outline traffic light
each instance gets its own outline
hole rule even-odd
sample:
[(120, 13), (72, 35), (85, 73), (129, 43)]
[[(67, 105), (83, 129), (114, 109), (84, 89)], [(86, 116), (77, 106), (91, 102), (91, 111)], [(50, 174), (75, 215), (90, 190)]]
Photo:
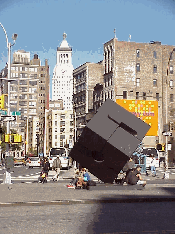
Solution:
[(162, 150), (162, 144), (157, 144), (157, 145), (156, 149), (160, 151)]
[(11, 137), (11, 142), (14, 143), (21, 143), (22, 141), (22, 135), (16, 134), (12, 134)]
[(6, 143), (10, 143), (10, 134), (5, 134), (4, 137), (4, 142)]
[(170, 131), (173, 131), (174, 129), (174, 124), (175, 123), (171, 122), (169, 124)]
[(166, 147), (166, 145), (164, 144), (162, 144), (162, 151), (165, 151)]
[(4, 94), (0, 96), (0, 109), (4, 109)]

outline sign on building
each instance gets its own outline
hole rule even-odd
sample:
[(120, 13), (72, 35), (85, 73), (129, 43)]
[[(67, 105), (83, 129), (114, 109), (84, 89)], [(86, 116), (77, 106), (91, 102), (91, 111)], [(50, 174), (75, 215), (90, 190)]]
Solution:
[(133, 100), (123, 99), (116, 99), (116, 103), (118, 104), (139, 118), (143, 121), (151, 126), (150, 130), (147, 132), (146, 136), (158, 136), (158, 101), (148, 100), (137, 100), (131, 99)]

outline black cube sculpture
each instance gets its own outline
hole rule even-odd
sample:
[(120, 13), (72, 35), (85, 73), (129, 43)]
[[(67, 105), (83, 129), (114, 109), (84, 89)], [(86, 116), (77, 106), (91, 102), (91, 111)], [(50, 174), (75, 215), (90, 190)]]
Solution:
[(70, 156), (84, 167), (88, 168), (88, 170), (102, 181), (106, 183), (112, 183), (121, 170), (144, 137), (148, 130), (149, 130), (150, 126), (137, 117), (126, 110), (110, 99), (107, 99), (105, 103), (99, 108), (96, 114), (87, 124), (78, 140), (71, 151)]

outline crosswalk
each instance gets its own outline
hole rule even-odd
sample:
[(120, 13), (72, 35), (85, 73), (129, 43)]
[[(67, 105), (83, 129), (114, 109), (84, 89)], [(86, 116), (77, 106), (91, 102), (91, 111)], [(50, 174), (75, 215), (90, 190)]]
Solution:
[[(14, 176), (13, 177), (13, 172), (11, 172), (11, 180), (13, 184), (13, 182), (18, 183), (18, 182), (21, 183), (37, 183), (38, 181), (38, 177), (39, 179), (40, 172), (33, 173), (24, 175)], [(53, 179), (52, 179), (55, 173), (54, 171), (49, 171), (47, 179), (47, 182), (53, 181)], [(5, 174), (0, 174), (1, 176), (0, 181), (2, 182), (3, 180), (2, 175), (5, 176), (3, 175)], [(59, 180), (63, 180), (63, 176), (60, 176)]]

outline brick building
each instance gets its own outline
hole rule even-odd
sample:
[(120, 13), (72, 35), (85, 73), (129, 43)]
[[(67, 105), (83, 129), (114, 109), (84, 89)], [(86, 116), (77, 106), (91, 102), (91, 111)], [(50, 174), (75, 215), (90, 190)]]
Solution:
[[(104, 88), (103, 90), (104, 102), (108, 97), (114, 100), (119, 99), (129, 99), (152, 100), (158, 100), (158, 136), (146, 136), (143, 141), (146, 147), (150, 146), (155, 147), (157, 143), (165, 143), (165, 138), (162, 133), (166, 128), (166, 123), (173, 123), (175, 118), (174, 79), (173, 67), (175, 67), (175, 52), (171, 54), (174, 47), (167, 45), (162, 45), (161, 42), (140, 43), (132, 42), (118, 41), (117, 38), (114, 38), (104, 44), (104, 62), (105, 66), (104, 73)], [(172, 143), (172, 149), (169, 153), (169, 161), (173, 161), (173, 153), (175, 148), (174, 141), (174, 130), (173, 132), (173, 136), (167, 140)], [(167, 68), (169, 59), (170, 59), (169, 66), (169, 74), (167, 77)], [(167, 114), (167, 122), (166, 119), (166, 112)]]
[(94, 86), (98, 83), (102, 83), (103, 81), (103, 70), (104, 70), (103, 66), (103, 62), (102, 61), (98, 63), (91, 63), (87, 62), (73, 70), (73, 90), (74, 110), (74, 114), (76, 121), (75, 120), (76, 128), (76, 137), (80, 135), (84, 126), (92, 117), (94, 112), (93, 105), (93, 96)]

